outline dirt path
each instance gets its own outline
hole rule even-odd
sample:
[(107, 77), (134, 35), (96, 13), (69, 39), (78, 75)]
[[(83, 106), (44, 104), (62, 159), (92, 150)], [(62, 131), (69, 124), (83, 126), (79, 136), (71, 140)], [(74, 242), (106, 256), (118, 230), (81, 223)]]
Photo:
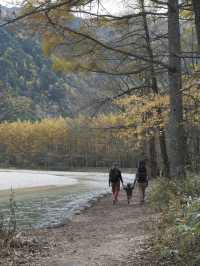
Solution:
[(109, 195), (101, 199), (90, 208), (78, 215), (75, 215), (69, 223), (63, 227), (51, 229), (42, 232), (50, 244), (54, 242), (55, 246), (50, 250), (51, 256), (39, 259), (39, 265), (47, 266), (95, 266), (99, 265), (103, 266), (126, 265), (151, 265), (151, 262), (145, 260), (144, 252), (141, 253), (145, 246), (149, 237), (146, 225), (151, 221), (154, 215), (147, 203), (142, 206), (138, 203), (138, 195), (136, 189), (134, 195), (131, 205), (127, 204), (124, 192), (120, 194), (119, 204), (113, 206), (111, 200), (111, 196)]

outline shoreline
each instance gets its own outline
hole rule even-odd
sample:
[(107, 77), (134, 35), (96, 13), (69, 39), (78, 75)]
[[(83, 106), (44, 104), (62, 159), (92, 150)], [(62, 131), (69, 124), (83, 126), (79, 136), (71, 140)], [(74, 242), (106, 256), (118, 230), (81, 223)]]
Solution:
[(86, 202), (84, 206), (78, 207), (74, 210), (72, 212), (69, 216), (70, 217), (66, 217), (63, 222), (57, 223), (59, 224), (52, 225), (36, 228), (36, 230), (49, 229), (54, 229), (62, 227), (67, 226), (68, 223), (72, 221), (73, 217), (74, 216), (84, 214), (84, 212), (88, 210), (94, 206), (100, 200), (105, 197), (111, 196), (111, 193), (107, 192), (103, 193), (99, 194), (101, 195), (95, 196), (93, 197), (95, 198), (90, 199)]
[[(104, 173), (108, 173), (108, 172), (110, 168), (108, 167), (92, 167), (74, 168), (69, 168), (64, 170), (62, 169), (51, 169), (45, 168), (47, 169), (33, 168), (16, 168), (12, 167), (2, 168), (0, 166), (0, 172), (3, 171), (7, 172), (18, 171), (32, 171), (51, 172), (91, 172)], [(136, 168), (134, 167), (132, 168), (120, 168), (123, 172), (128, 173), (132, 173), (134, 174), (136, 172)]]
[(111, 194), (107, 193), (96, 199), (90, 201), (90, 205), (85, 207), (76, 214), (73, 215), (71, 219), (67, 219), (62, 225), (54, 227), (31, 230), (30, 235), (32, 237), (38, 239), (38, 244), (41, 248), (38, 252), (34, 252), (27, 260), (23, 262), (22, 260), (16, 265), (61, 266), (115, 266), (119, 265), (128, 266), (141, 266), (157, 265), (149, 263), (151, 254), (146, 251), (151, 234), (147, 228), (155, 219), (155, 212), (149, 207), (148, 202), (143, 205), (139, 204), (139, 196), (136, 188), (133, 194), (133, 199), (130, 205), (127, 204), (125, 193), (121, 190), (118, 204), (112, 206)]
[[(16, 203), (20, 207), (16, 212), (17, 221), (20, 231), (24, 228), (30, 228), (30, 224), (35, 228), (56, 227), (63, 226), (66, 220), (69, 220), (75, 214), (80, 213), (80, 211), (89, 207), (92, 205), (93, 201), (96, 201), (103, 196), (107, 194), (110, 190), (107, 185), (107, 173), (98, 174), (93, 172), (82, 173), (78, 174), (74, 172), (69, 172), (64, 175), (60, 174), (63, 178), (68, 179), (68, 175), (72, 179), (76, 180), (76, 184), (64, 185), (52, 185), (23, 188), (16, 188), (13, 190), (14, 194), (14, 199)], [(0, 200), (1, 206), (5, 209), (4, 214), (7, 211), (9, 202), (10, 190), (1, 190), (0, 192), (1, 198)], [(132, 175), (124, 173), (125, 179), (129, 180)], [(26, 181), (28, 178), (30, 183), (29, 176), (27, 174)], [(22, 184), (22, 183), (18, 177), (18, 182)], [(60, 175), (56, 171), (55, 174)], [(57, 177), (59, 181), (59, 176)], [(30, 205), (30, 210), (28, 209)], [(18, 175), (20, 177), (19, 172)]]

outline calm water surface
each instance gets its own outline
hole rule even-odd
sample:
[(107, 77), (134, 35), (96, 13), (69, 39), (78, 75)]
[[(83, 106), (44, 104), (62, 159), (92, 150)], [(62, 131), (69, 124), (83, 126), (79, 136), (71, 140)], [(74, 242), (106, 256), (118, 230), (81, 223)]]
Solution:
[[(93, 199), (104, 193), (110, 191), (108, 187), (108, 174), (104, 173), (88, 172), (65, 172), (43, 171), (13, 170), (0, 170), (0, 211), (5, 217), (8, 216), (8, 204), (10, 191), (11, 187), (14, 191), (16, 204), (17, 205), (16, 212), (18, 226), (23, 227), (41, 227), (55, 225), (64, 222), (66, 218), (68, 218), (76, 211), (88, 205), (89, 200)], [(129, 174), (124, 175), (125, 182), (133, 180), (134, 176)]]

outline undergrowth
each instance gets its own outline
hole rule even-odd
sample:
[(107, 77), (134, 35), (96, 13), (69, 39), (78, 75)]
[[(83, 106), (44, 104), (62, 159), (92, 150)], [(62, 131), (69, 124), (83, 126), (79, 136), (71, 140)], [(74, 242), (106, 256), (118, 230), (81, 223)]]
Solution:
[(160, 218), (158, 224), (155, 225), (154, 232), (155, 232), (153, 240), (153, 249), (157, 257), (163, 262), (163, 261), (168, 265), (181, 265), (196, 266), (200, 265), (200, 178), (196, 176), (188, 177), (183, 180), (175, 181), (163, 179), (157, 179), (154, 183), (149, 196), (152, 207), (160, 212)]
[(4, 266), (7, 265), (37, 265), (35, 264), (31, 264), (43, 251), (43, 255), (48, 253), (49, 247), (47, 242), (39, 239), (27, 231), (25, 232), (18, 230), (16, 220), (16, 204), (14, 195), (14, 191), (11, 190), (9, 202), (9, 212), (7, 215), (0, 213), (0, 265)]

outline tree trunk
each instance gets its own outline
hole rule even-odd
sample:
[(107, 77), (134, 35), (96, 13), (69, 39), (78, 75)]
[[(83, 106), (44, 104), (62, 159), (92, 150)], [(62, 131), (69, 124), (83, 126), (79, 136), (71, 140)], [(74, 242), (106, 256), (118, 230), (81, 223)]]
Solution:
[(156, 149), (155, 136), (152, 136), (149, 141), (148, 144), (148, 159), (149, 169), (149, 173), (148, 173), (150, 178), (154, 178), (157, 177), (157, 168), (158, 170), (157, 163), (157, 158)]
[(170, 112), (169, 131), (169, 138), (170, 146), (169, 144), (170, 166), (170, 173), (172, 177), (178, 177), (185, 176), (185, 157), (184, 159), (185, 151), (185, 140), (184, 136), (183, 115), (182, 88), (181, 62), (180, 54), (181, 54), (180, 36), (179, 13), (178, 0), (168, 0), (168, 28), (169, 50), (169, 69), (168, 73), (169, 81)]
[(200, 0), (192, 0), (193, 9), (195, 16), (195, 23), (197, 38), (198, 45), (198, 49), (200, 52)]
[(167, 152), (166, 137), (164, 129), (160, 129), (159, 136), (159, 141), (161, 154), (163, 167), (162, 171), (162, 175), (165, 177), (170, 177), (170, 168), (168, 154)]
[[(151, 39), (150, 35), (149, 30), (146, 13), (144, 2), (144, 0), (140, 0), (140, 2), (141, 9), (143, 16), (143, 20), (145, 35), (145, 39), (147, 47), (147, 52), (150, 59), (150, 67), (151, 83), (151, 87), (153, 92), (157, 95), (159, 94), (158, 84), (156, 75), (153, 62), (154, 60), (153, 50), (151, 44)], [(163, 170), (163, 175), (166, 177), (170, 177), (169, 162), (166, 145), (165, 131), (164, 128), (158, 128), (159, 134), (159, 140), (160, 150), (162, 158)], [(158, 116), (162, 116), (162, 113), (160, 108), (158, 108), (157, 111)], [(152, 167), (154, 164), (154, 168), (153, 172), (157, 171), (157, 164), (153, 163), (152, 162)]]

